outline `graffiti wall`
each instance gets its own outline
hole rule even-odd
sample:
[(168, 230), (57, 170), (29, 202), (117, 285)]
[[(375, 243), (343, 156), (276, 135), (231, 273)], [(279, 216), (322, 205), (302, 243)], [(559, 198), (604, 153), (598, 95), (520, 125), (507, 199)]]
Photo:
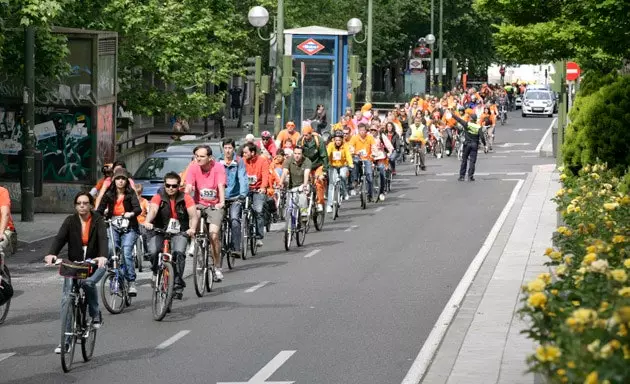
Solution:
[(114, 144), (115, 138), (113, 111), (113, 104), (106, 105), (98, 106), (97, 133), (97, 169), (101, 169), (104, 163), (110, 163), (114, 162), (115, 152)]
[[(44, 181), (53, 182), (88, 182), (90, 178), (90, 169), (93, 129), (90, 115), (91, 107), (35, 107), (35, 117), (34, 136), (37, 149), (43, 153), (44, 173)], [(20, 174), (20, 163), (18, 153), (22, 148), (23, 143), (22, 130), (22, 107), (0, 106), (0, 179), (7, 180), (19, 180)]]

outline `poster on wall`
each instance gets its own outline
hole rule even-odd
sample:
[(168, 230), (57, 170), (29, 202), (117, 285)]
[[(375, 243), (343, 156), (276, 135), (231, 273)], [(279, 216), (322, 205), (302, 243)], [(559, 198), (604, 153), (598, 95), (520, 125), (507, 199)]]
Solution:
[(104, 164), (113, 162), (115, 155), (115, 147), (114, 149), (115, 138), (113, 112), (114, 108), (113, 104), (98, 106), (97, 133), (97, 169), (101, 169)]
[[(36, 148), (43, 153), (44, 180), (51, 182), (90, 182), (92, 136), (91, 107), (35, 107), (34, 139)], [(0, 106), (0, 179), (16, 181), (20, 176), (20, 161), (17, 155), (23, 146), (22, 127), (23, 122), (21, 105), (17, 106)]]

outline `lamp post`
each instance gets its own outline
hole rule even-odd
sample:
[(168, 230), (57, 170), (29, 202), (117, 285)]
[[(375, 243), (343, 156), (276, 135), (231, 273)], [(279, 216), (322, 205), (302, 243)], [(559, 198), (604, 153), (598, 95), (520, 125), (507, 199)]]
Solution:
[(438, 81), (439, 91), (441, 92), (443, 88), (443, 75), (442, 71), (443, 65), (443, 0), (440, 0), (439, 19), (439, 58)]
[[(360, 19), (356, 18), (351, 18), (347, 23), (347, 28), (348, 34), (352, 36), (352, 40), (358, 43), (363, 43), (368, 38), (366, 37), (361, 41), (356, 39), (356, 35), (362, 31), (363, 24)], [(352, 84), (351, 89), (351, 99), (350, 104), (353, 111), (354, 111), (354, 107), (356, 99), (356, 94), (354, 84)], [(349, 56), (352, 57), (351, 44), (349, 44)], [(351, 68), (351, 72), (357, 69), (355, 68)], [(348, 42), (351, 43), (351, 40)]]
[[(433, 45), (435, 42), (435, 36), (431, 33), (425, 36), (425, 40), (427, 44), (429, 44), (431, 51), (430, 56), (431, 54), (431, 61), (430, 70), (431, 72), (429, 78), (429, 92), (431, 92), (433, 87), (434, 65), (434, 58)], [(430, 28), (433, 29), (433, 27)]]
[(284, 0), (278, 0), (275, 30), (268, 38), (263, 37), (260, 32), (260, 28), (264, 27), (267, 23), (269, 19), (269, 14), (265, 7), (259, 6), (252, 7), (248, 13), (248, 19), (250, 24), (256, 28), (260, 38), (266, 41), (276, 38), (276, 60), (274, 82), (275, 80), (275, 89), (274, 110), (275, 114), (274, 125), (274, 130), (276, 134), (283, 128), (281, 123), (283, 108), (281, 84), (283, 56), (284, 52)]
[[(433, 41), (430, 43), (431, 47), (431, 66), (430, 64), (431, 69), (430, 92), (434, 91), (433, 90), (434, 84), (435, 69), (434, 50), (432, 45), (435, 41), (434, 30), (434, 0), (431, 0), (431, 4), (430, 15), (431, 18), (430, 23), (430, 35), (433, 36)], [(427, 41), (428, 43), (428, 38)]]
[(367, 39), (367, 47), (366, 70), (366, 94), (365, 96), (366, 102), (371, 102), (372, 96), (372, 45), (373, 23), (373, 0), (368, 0), (368, 16)]

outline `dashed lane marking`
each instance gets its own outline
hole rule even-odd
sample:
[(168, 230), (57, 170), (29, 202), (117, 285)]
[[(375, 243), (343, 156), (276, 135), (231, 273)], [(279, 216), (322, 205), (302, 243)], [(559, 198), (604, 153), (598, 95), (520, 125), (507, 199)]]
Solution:
[(315, 249), (317, 250), (314, 250), (305, 255), (304, 258), (310, 258), (321, 251), (320, 249)]
[(250, 293), (254, 292), (259, 289), (270, 283), (269, 281), (264, 281), (251, 287), (249, 289), (245, 290), (245, 293)]
[(182, 330), (170, 338), (166, 340), (157, 346), (156, 349), (165, 349), (189, 333), (190, 333), (190, 330)]

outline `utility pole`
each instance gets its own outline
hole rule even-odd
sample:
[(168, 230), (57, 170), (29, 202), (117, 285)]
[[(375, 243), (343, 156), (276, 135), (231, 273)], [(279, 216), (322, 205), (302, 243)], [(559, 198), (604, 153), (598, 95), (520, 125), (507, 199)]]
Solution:
[(439, 19), (439, 55), (438, 84), (438, 88), (439, 86), (438, 92), (443, 92), (443, 71), (442, 73), (443, 65), (443, 0), (440, 0)]
[[(282, 128), (283, 103), (282, 86), (283, 67), (284, 45), (284, 0), (277, 0), (277, 8), (276, 31), (275, 30), (277, 47), (276, 52), (276, 70), (275, 77), (276, 85), (274, 105), (275, 105), (274, 133), (279, 133)], [(285, 69), (291, 73), (292, 68)]]
[(34, 221), (34, 155), (33, 141), (34, 121), (34, 101), (35, 53), (35, 27), (31, 25), (25, 28), (25, 50), (24, 85), (23, 104), (24, 102), (24, 122), (22, 130), (23, 142), (21, 165), (21, 221), (28, 222)]
[(367, 40), (367, 48), (366, 71), (366, 93), (365, 98), (366, 102), (371, 102), (372, 98), (372, 55), (373, 19), (373, 0), (368, 0), (368, 17)]
[[(429, 93), (433, 93), (434, 81), (435, 70), (434, 51), (434, 46), (432, 43), (431, 48), (431, 54), (430, 58), (431, 62), (430, 66), (431, 70), (430, 69), (429, 86)], [(430, 30), (430, 34), (434, 36), (434, 0), (431, 0), (431, 13)]]

